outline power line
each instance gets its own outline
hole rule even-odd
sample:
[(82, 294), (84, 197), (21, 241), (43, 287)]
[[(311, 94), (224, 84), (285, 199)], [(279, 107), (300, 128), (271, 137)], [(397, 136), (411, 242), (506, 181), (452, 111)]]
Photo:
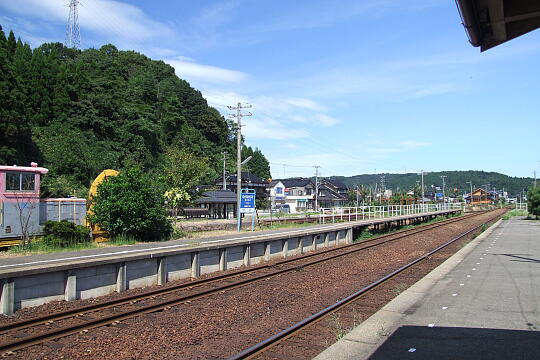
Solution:
[(268, 163), (272, 165), (285, 166), (289, 167), (306, 168), (311, 168), (314, 166), (310, 165), (297, 165), (282, 163), (278, 163), (270, 162)]

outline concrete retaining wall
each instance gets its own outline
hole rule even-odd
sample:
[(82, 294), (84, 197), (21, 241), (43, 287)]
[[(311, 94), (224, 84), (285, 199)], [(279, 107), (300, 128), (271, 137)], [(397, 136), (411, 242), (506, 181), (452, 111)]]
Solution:
[(0, 314), (11, 314), (17, 309), (40, 305), (51, 301), (83, 299), (96, 297), (133, 288), (164, 284), (169, 281), (183, 279), (254, 264), (258, 264), (271, 259), (295, 255), (325, 247), (331, 247), (353, 242), (354, 226), (338, 228), (313, 229), (294, 236), (283, 234), (274, 234), (256, 240), (222, 243), (196, 247), (160, 251), (127, 256), (120, 256), (90, 261), (71, 262), (43, 267), (31, 267), (27, 269), (7, 271), (0, 274)]
[[(325, 245), (326, 234), (311, 235), (294, 238), (274, 240), (206, 249), (193, 249), (182, 253), (137, 260), (113, 262), (106, 264), (18, 277), (14, 279), (3, 279), (2, 295), (0, 299), (1, 313), (10, 315), (17, 309), (40, 305), (51, 301), (85, 299), (101, 296), (129, 289), (161, 284), (171, 281), (200, 276), (206, 274), (264, 262), (273, 259), (312, 251), (315, 238), (316, 247), (335, 246), (336, 242)], [(345, 240), (346, 233), (351, 233), (349, 242), (352, 241), (352, 229), (340, 232)], [(344, 240), (339, 244), (345, 244)]]

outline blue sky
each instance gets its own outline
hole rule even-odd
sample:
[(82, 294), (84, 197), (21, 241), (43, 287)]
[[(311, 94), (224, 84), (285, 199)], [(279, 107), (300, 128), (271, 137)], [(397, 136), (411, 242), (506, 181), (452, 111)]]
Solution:
[[(82, 48), (97, 47), (111, 42), (121, 49), (134, 49), (154, 59), (161, 59), (175, 67), (177, 74), (203, 93), (210, 104), (227, 116), (227, 106), (240, 102), (252, 103), (252, 117), (244, 118), (246, 143), (261, 149), (270, 160), (273, 178), (314, 175), (314, 165), (319, 165), (322, 176), (370, 173), (463, 170), (497, 171), (513, 176), (532, 176), (535, 168), (540, 176), (540, 65), (540, 29), (483, 53), (469, 45), (453, 0), (432, 0), (294, 1), (128, 1), (82, 0), (79, 8)], [(67, 0), (0, 0), (0, 24), (34, 46), (50, 41), (64, 41), (68, 13)]]

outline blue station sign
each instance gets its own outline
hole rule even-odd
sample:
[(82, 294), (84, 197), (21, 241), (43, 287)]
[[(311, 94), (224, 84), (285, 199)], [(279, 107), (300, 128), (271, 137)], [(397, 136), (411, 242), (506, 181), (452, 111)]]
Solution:
[(251, 189), (242, 189), (242, 191), (240, 195), (240, 213), (254, 213), (255, 211), (255, 191)]

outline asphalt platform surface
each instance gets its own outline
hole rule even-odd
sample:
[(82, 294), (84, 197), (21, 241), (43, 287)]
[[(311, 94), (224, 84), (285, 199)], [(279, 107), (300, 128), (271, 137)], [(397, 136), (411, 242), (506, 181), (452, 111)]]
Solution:
[(316, 357), (317, 360), (364, 359), (413, 359), (417, 360), (474, 359), (540, 359), (540, 221), (514, 217), (506, 221), (500, 221), (463, 248), (456, 254), (360, 325), (338, 342)]

